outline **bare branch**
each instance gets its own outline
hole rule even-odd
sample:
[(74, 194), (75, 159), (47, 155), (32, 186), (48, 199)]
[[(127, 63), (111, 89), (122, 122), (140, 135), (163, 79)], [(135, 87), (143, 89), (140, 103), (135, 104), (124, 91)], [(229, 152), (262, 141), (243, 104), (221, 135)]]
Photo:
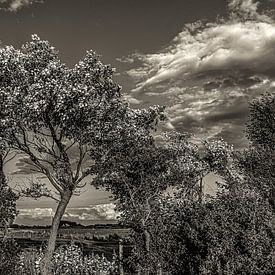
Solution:
[[(12, 160), (20, 154), (19, 152), (15, 152), (14, 155), (13, 155), (9, 158), (7, 158), (8, 154), (7, 152), (3, 158), (4, 161), (3, 162), (4, 165), (11, 161)], [(12, 150), (8, 150), (9, 152)]]
[(65, 152), (69, 150), (72, 146), (76, 144), (76, 141), (73, 141), (68, 147), (64, 149)]
[(87, 182), (83, 183), (82, 185), (78, 185), (75, 187), (80, 189), (83, 188), (87, 185)]
[(79, 158), (76, 169), (75, 175), (73, 179), (75, 182), (78, 179), (80, 171), (81, 166), (86, 154), (86, 151), (83, 151), (83, 149), (82, 145), (79, 145)]
[(32, 162), (31, 164), (35, 166), (41, 173), (45, 174), (53, 186), (54, 186), (61, 194), (63, 190), (60, 186), (60, 183), (57, 183), (57, 181), (55, 181), (47, 167), (41, 164), (41, 163), (38, 159), (31, 151), (27, 143), (27, 137), (24, 129), (22, 128), (21, 128), (23, 136), (23, 144), (21, 144), (19, 139), (18, 139), (14, 133), (13, 132), (13, 136), (15, 140), (18, 145), (19, 149), (26, 153), (30, 158)]
[(51, 191), (47, 188), (45, 184), (41, 183), (36, 183), (32, 180), (28, 180), (30, 181), (29, 187), (24, 188), (26, 189), (20, 188), (19, 193), (21, 197), (30, 197), (35, 199), (36, 200), (41, 198), (44, 197), (50, 198), (56, 201), (57, 202), (59, 202), (59, 199), (52, 195)]

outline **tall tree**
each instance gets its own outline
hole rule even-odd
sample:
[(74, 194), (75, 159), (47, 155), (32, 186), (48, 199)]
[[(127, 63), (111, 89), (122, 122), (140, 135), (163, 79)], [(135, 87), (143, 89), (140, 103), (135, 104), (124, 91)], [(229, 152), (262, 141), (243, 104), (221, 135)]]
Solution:
[[(113, 198), (117, 204), (117, 211), (121, 213), (120, 218), (120, 222), (133, 230), (133, 238), (136, 244), (139, 255), (138, 261), (140, 266), (142, 266), (144, 274), (149, 271), (149, 268), (157, 268), (150, 263), (152, 259), (151, 246), (150, 217), (153, 213), (154, 206), (160, 195), (171, 183), (170, 172), (169, 167), (172, 168), (170, 162), (172, 158), (167, 149), (155, 145), (153, 135), (149, 140), (145, 139), (136, 140), (134, 131), (124, 144), (123, 148), (112, 148), (117, 152), (110, 152), (101, 165), (102, 171), (95, 180), (99, 186), (103, 186), (112, 193)], [(146, 123), (147, 126), (151, 124)]]
[(175, 183), (176, 190), (178, 190), (178, 195), (180, 198), (184, 198), (202, 203), (204, 194), (203, 185), (206, 177), (210, 175), (211, 173), (216, 175), (221, 180), (219, 182), (231, 180), (236, 177), (236, 172), (235, 174), (232, 168), (233, 160), (233, 147), (231, 146), (221, 139), (215, 140), (200, 140), (193, 136), (189, 136), (186, 134), (182, 134), (174, 132), (167, 134), (165, 146), (168, 149), (173, 152), (175, 159), (173, 164), (175, 173), (177, 176), (177, 180)]
[(239, 154), (239, 165), (247, 182), (258, 190), (266, 200), (267, 198), (275, 211), (275, 122), (275, 95), (271, 93), (266, 93), (251, 101), (250, 106), (250, 113), (246, 131), (249, 142), (249, 146)]
[[(113, 69), (108, 65), (103, 65), (96, 54), (92, 51), (88, 51), (84, 58), (76, 64), (73, 68), (69, 68), (59, 60), (57, 51), (46, 41), (41, 40), (38, 36), (34, 35), (30, 41), (17, 50), (10, 46), (0, 49), (0, 97), (1, 127), (5, 130), (0, 134), (8, 147), (25, 156), (24, 161), (30, 168), (31, 172), (44, 175), (51, 185), (53, 193), (46, 192), (47, 195), (52, 197), (59, 202), (52, 221), (50, 236), (43, 263), (42, 275), (51, 274), (50, 262), (55, 248), (57, 233), (60, 221), (72, 196), (97, 174), (99, 159), (104, 158), (114, 145), (123, 147), (122, 143), (126, 140), (128, 135), (133, 133), (146, 139), (149, 128), (143, 128), (142, 120), (149, 125), (155, 121), (159, 115), (159, 108), (148, 110), (131, 110), (122, 98), (119, 85), (112, 81)], [(90, 164), (87, 168), (83, 165), (88, 159)], [(77, 151), (77, 156), (71, 154), (72, 150)], [(34, 187), (39, 189), (39, 183)]]
[(202, 200), (202, 192), (200, 184), (200, 179), (211, 172), (221, 172), (228, 163), (231, 147), (222, 141), (212, 142), (205, 142), (200, 146), (193, 143), (190, 135), (172, 132), (153, 136), (150, 143), (135, 143), (139, 145), (134, 147), (128, 138), (128, 143), (124, 143), (124, 148), (119, 148), (119, 154), (110, 152), (111, 155), (105, 159), (101, 166), (104, 170), (102, 174), (99, 173), (97, 179), (98, 184), (105, 186), (108, 190), (112, 192), (114, 198), (117, 203), (117, 210), (121, 213), (120, 220), (123, 224), (133, 229), (133, 238), (136, 245), (136, 262), (138, 261), (145, 272), (153, 271), (157, 269), (159, 263), (161, 263), (158, 248), (163, 244), (154, 236), (161, 224), (154, 221), (160, 212), (156, 209), (161, 199), (169, 190), (178, 196), (184, 196), (191, 200)]

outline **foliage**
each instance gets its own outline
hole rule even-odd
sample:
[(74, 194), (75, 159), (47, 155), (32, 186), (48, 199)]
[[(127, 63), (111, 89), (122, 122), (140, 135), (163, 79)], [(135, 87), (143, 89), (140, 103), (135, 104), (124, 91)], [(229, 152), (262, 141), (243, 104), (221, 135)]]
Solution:
[(124, 225), (133, 229), (133, 239), (135, 243), (140, 265), (155, 271), (157, 266), (151, 264), (158, 262), (152, 261), (151, 244), (150, 217), (154, 212), (154, 206), (157, 202), (158, 198), (165, 192), (168, 187), (174, 185), (178, 179), (173, 161), (175, 160), (174, 152), (171, 148), (155, 143), (153, 139), (149, 142), (137, 142), (134, 147), (132, 142), (129, 138), (123, 148), (119, 148), (119, 153), (112, 153), (112, 156), (104, 159), (104, 161), (101, 165), (103, 173), (99, 173), (96, 182), (101, 186), (112, 192), (113, 197), (117, 203), (117, 210), (121, 213), (120, 218), (120, 222)]
[(203, 179), (208, 175), (212, 173), (217, 175), (224, 181), (231, 180), (237, 176), (233, 172), (233, 147), (221, 139), (215, 140), (205, 140), (195, 141), (195, 137), (175, 132), (165, 134), (165, 142), (163, 146), (173, 152), (174, 158), (173, 163), (174, 169), (174, 173), (177, 178), (175, 182), (175, 186), (178, 191), (178, 195), (182, 198), (183, 196), (187, 199), (192, 201), (197, 200), (201, 201), (203, 193), (201, 184)]
[(247, 183), (251, 185), (259, 191), (264, 197), (268, 199), (275, 211), (275, 161), (274, 157), (275, 149), (275, 126), (274, 122), (275, 114), (275, 95), (271, 93), (267, 93), (255, 99), (250, 104), (250, 113), (246, 131), (250, 144), (244, 151), (239, 153), (239, 166)]
[(155, 232), (155, 237), (162, 246), (158, 246), (159, 257), (161, 258), (165, 268), (175, 274), (228, 274), (232, 275), (239, 274), (272, 274), (274, 267), (272, 265), (274, 234), (274, 230), (272, 227), (272, 212), (268, 204), (255, 190), (243, 186), (238, 189), (220, 192), (217, 197), (203, 204), (182, 200), (166, 199), (160, 205), (155, 220), (160, 227)]
[(5, 240), (1, 239), (0, 242), (0, 275), (11, 274), (15, 274), (15, 264), (18, 260), (18, 254), (20, 250), (16, 243), (12, 240), (7, 239)]
[[(62, 64), (57, 55), (57, 51), (47, 42), (34, 35), (31, 42), (26, 43), (19, 51), (11, 47), (5, 47), (0, 50), (1, 83), (0, 85), (2, 138), (9, 147), (28, 156), (26, 161), (31, 167), (31, 171), (44, 174), (59, 192), (67, 188), (74, 189), (90, 171), (80, 171), (82, 162), (88, 153), (93, 153), (96, 143), (107, 137), (109, 133), (113, 135), (117, 134), (116, 128), (127, 110), (127, 105), (121, 100), (120, 87), (112, 81), (113, 70), (108, 66), (102, 64), (94, 52), (89, 51), (83, 59), (71, 69)], [(73, 143), (79, 151), (77, 162), (72, 168), (69, 151)], [(89, 143), (91, 145), (89, 149), (85, 146)]]
[(135, 247), (132, 261), (140, 265), (144, 269), (155, 271), (161, 263), (159, 255), (159, 246), (164, 245), (155, 237), (155, 233), (162, 222), (159, 218), (160, 213), (158, 207), (159, 203), (169, 188), (173, 190), (174, 196), (183, 197), (197, 201), (199, 196), (198, 183), (200, 179), (213, 172), (225, 175), (230, 161), (231, 147), (221, 140), (215, 141), (204, 141), (200, 144), (195, 144), (190, 135), (171, 132), (157, 136), (151, 143), (139, 143), (135, 146), (130, 145), (120, 149), (118, 154), (112, 153), (113, 157), (105, 158), (101, 166), (103, 169), (103, 173), (99, 173), (96, 180), (99, 185), (105, 186), (107, 190), (111, 191), (117, 204), (117, 210), (121, 213), (120, 218), (121, 223), (133, 229), (131, 237)]
[(0, 227), (5, 227), (9, 225), (13, 222), (15, 218), (17, 213), (16, 208), (16, 201), (18, 197), (7, 184), (5, 179), (4, 178), (4, 182), (0, 183)]
[(272, 222), (273, 217), (272, 210), (267, 201), (259, 194), (254, 190), (249, 187), (243, 187), (233, 192), (229, 192), (220, 194), (213, 204), (213, 210), (206, 217), (204, 224), (209, 240), (207, 243), (207, 255), (203, 262), (201, 269), (201, 274), (263, 274), (267, 275), (273, 273), (275, 267), (273, 262), (274, 252), (273, 247), (275, 234)]
[[(123, 99), (120, 91), (121, 87), (112, 80), (114, 70), (108, 65), (103, 65), (94, 51), (88, 51), (82, 60), (77, 63), (73, 68), (69, 68), (61, 62), (55, 49), (48, 41), (41, 40), (37, 35), (33, 35), (32, 40), (18, 49), (11, 46), (7, 46), (0, 49), (0, 125), (1, 131), (0, 135), (6, 146), (22, 155), (21, 161), (26, 164), (29, 172), (41, 174), (48, 179), (52, 186), (51, 190), (47, 190), (38, 183), (33, 184), (22, 194), (38, 198), (44, 196), (51, 197), (59, 202), (53, 220), (52, 229), (45, 257), (45, 270), (49, 263), (54, 249), (59, 223), (71, 198), (75, 194), (79, 194), (79, 190), (98, 173), (101, 160), (106, 158), (112, 153), (119, 153), (124, 147), (125, 142), (134, 146), (138, 143), (151, 143), (150, 131), (156, 126), (163, 110), (158, 107), (152, 107), (147, 110), (132, 110)], [(43, 275), (48, 272), (44, 270)]]
[(4, 172), (4, 158), (6, 154), (5, 153), (5, 147), (3, 143), (0, 138), (0, 227), (4, 227), (5, 228), (11, 224), (14, 220), (16, 216), (16, 201), (18, 198), (17, 193), (16, 195), (8, 185)]
[(5, 147), (3, 143), (0, 138), (0, 231), (2, 226), (3, 234), (3, 238), (0, 238), (0, 274), (6, 274), (10, 273), (14, 275), (15, 267), (14, 263), (17, 261), (19, 249), (17, 245), (14, 240), (7, 239), (7, 229), (9, 225), (13, 222), (17, 214), (16, 209), (16, 201), (18, 197), (12, 190), (8, 185), (4, 172), (3, 167), (4, 169), (4, 161), (6, 153), (5, 151)]
[[(88, 275), (98, 275), (96, 274), (104, 275), (115, 274), (117, 267), (115, 258), (111, 261), (107, 260), (103, 255), (101, 256), (96, 254), (94, 255), (84, 255), (79, 247), (75, 245), (66, 245), (58, 247), (53, 256), (52, 263), (53, 274), (60, 275), (66, 274), (71, 275), (71, 274)], [(20, 274), (32, 274), (36, 275), (40, 274), (40, 263), (43, 257), (43, 253), (35, 250), (33, 251), (26, 251), (21, 253), (19, 263), (16, 271)]]
[(266, 93), (255, 99), (250, 102), (250, 109), (249, 120), (248, 120), (246, 133), (249, 140), (252, 144), (261, 145), (267, 148), (275, 149), (275, 125), (274, 121), (275, 117), (275, 95), (272, 93)]

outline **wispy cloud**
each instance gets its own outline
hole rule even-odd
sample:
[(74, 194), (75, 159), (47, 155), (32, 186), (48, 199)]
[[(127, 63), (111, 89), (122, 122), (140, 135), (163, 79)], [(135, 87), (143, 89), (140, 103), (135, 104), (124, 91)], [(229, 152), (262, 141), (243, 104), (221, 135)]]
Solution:
[[(272, 89), (271, 84), (275, 76), (275, 24), (271, 12), (261, 13), (258, 10), (260, 3), (252, 0), (231, 0), (228, 4), (229, 15), (227, 19), (220, 19), (213, 23), (198, 22), (186, 24), (181, 32), (171, 42), (169, 46), (156, 53), (148, 54), (136, 54), (131, 57), (136, 60), (133, 64), (137, 66), (128, 71), (128, 75), (135, 81), (136, 87), (132, 90), (131, 97), (140, 101), (141, 98), (152, 101), (157, 98), (168, 106), (168, 114), (170, 115), (172, 124), (178, 129), (187, 130), (203, 135), (212, 136), (221, 135), (227, 138), (234, 138), (228, 141), (238, 144), (244, 138), (239, 132), (243, 126), (248, 112), (247, 101), (267, 89)], [(229, 129), (235, 134), (229, 134)]]
[(28, 6), (35, 3), (43, 3), (43, 0), (0, 0), (0, 9), (12, 12), (16, 12), (22, 8), (26, 6)]

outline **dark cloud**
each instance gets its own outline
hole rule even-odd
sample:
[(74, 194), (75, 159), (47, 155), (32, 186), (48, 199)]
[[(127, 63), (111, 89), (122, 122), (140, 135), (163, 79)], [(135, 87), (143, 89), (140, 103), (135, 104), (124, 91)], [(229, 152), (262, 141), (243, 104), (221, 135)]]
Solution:
[(207, 123), (211, 123), (216, 124), (218, 120), (218, 122), (227, 122), (229, 123), (234, 121), (234, 124), (236, 124), (236, 122), (240, 122), (243, 123), (248, 111), (248, 110), (247, 106), (241, 106), (243, 105), (236, 107), (226, 111), (222, 112), (220, 111), (209, 115), (203, 120)]
[(261, 77), (257, 76), (251, 72), (246, 72), (237, 70), (233, 72), (227, 71), (221, 72), (221, 71), (213, 73), (212, 72), (213, 78), (211, 81), (207, 82), (203, 85), (204, 90), (206, 91), (216, 89), (224, 89), (232, 87), (244, 87), (242, 88), (250, 87), (257, 84), (260, 84), (263, 80)]

